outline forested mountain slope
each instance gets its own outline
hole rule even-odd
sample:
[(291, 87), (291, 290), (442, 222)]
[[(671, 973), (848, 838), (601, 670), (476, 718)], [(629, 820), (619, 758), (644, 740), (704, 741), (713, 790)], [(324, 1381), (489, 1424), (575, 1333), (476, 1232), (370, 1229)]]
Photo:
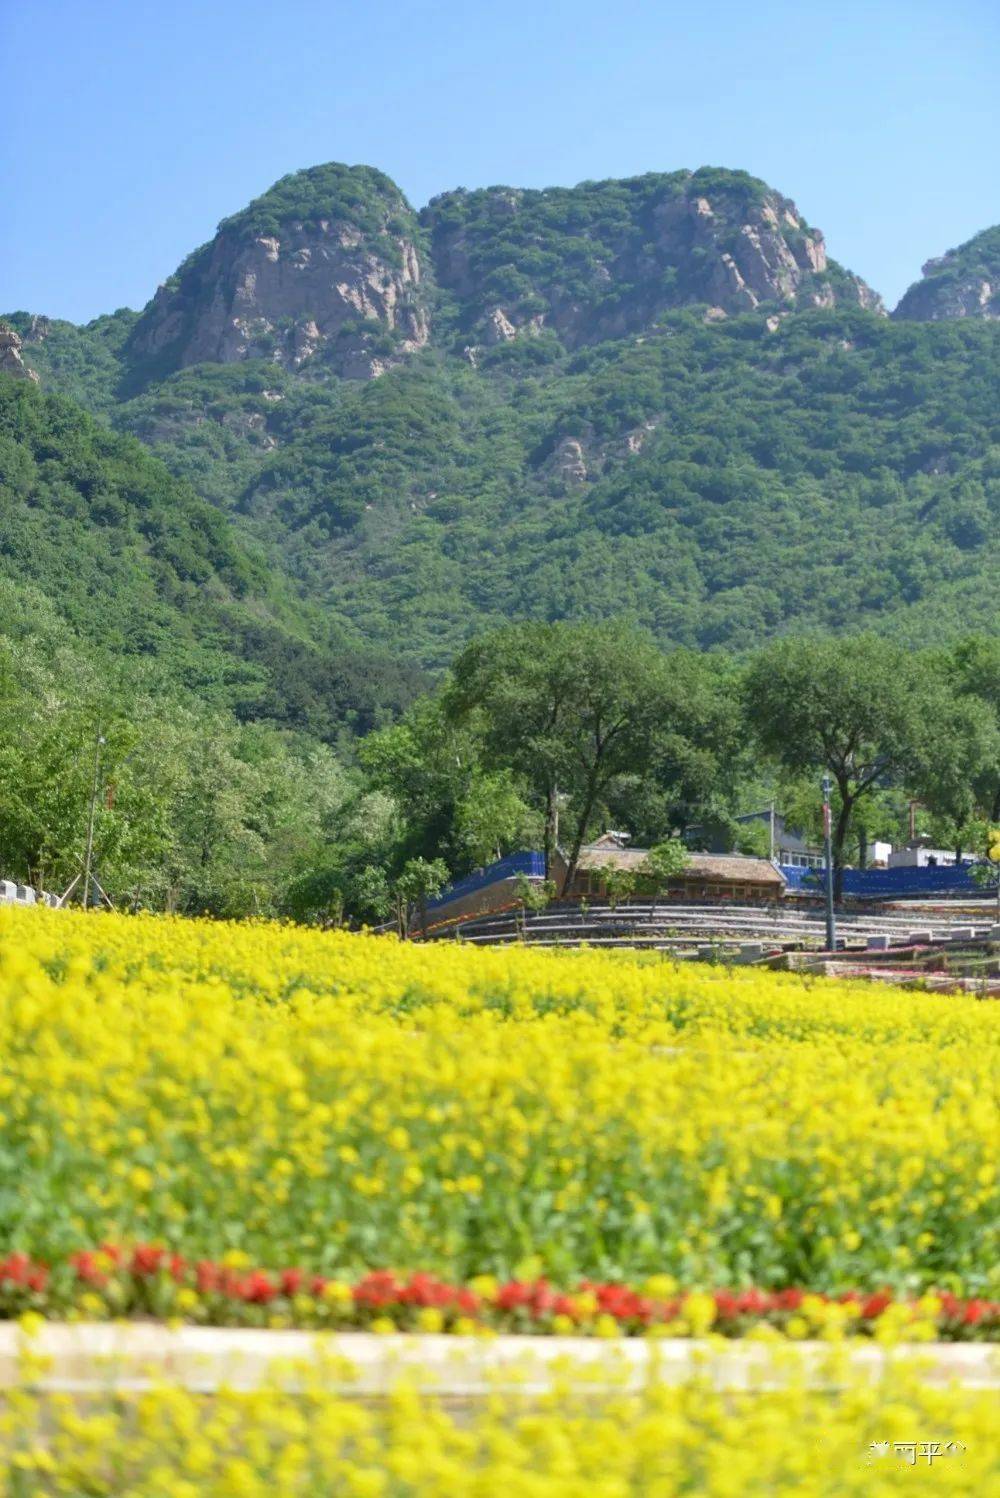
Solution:
[[(81, 329), (21, 313), (12, 318), (45, 389), (62, 388), (108, 424), (142, 438), (261, 555), (342, 642), (439, 668), (471, 634), (507, 618), (629, 615), (666, 641), (746, 649), (768, 634), (814, 627), (843, 630), (874, 623), (910, 639), (944, 638), (975, 627), (994, 628), (1000, 518), (1000, 335), (989, 309), (908, 295), (890, 321), (871, 287), (827, 259), (822, 237), (789, 200), (746, 174), (706, 169), (538, 192), (501, 188), (445, 194), (416, 215), (391, 181), (371, 169), (328, 166), (283, 179), (196, 251), (139, 316), (124, 310)], [(948, 258), (945, 281), (979, 276), (991, 252), (990, 231)]]
[(264, 718), (334, 737), (339, 725), (354, 722), (363, 731), (412, 698), (416, 679), (393, 663), (347, 645), (316, 611), (305, 611), (261, 554), (238, 535), (227, 519), (132, 437), (107, 430), (67, 398), (47, 393), (26, 379), (0, 375), (0, 575), (12, 588), (25, 617), (18, 621), (18, 635), (30, 634), (32, 611), (55, 612), (68, 626), (67, 638), (87, 642), (97, 658), (148, 658), (162, 679), (248, 718)]

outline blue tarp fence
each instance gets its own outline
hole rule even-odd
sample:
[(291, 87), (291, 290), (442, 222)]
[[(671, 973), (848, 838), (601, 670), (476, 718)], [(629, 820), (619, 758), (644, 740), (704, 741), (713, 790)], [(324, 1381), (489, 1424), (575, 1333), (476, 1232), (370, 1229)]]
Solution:
[[(972, 876), (969, 865), (859, 870), (844, 869), (844, 896), (859, 898), (899, 898), (956, 894), (982, 894), (984, 889)], [(439, 910), (453, 901), (519, 874), (544, 879), (544, 857), (541, 852), (523, 851), (512, 854), (455, 882), (428, 904), (428, 912)], [(780, 868), (786, 879), (788, 892), (823, 893), (823, 870), (784, 865)]]
[(455, 900), (476, 892), (498, 881), (512, 878), (518, 874), (532, 877), (545, 878), (544, 856), (541, 852), (524, 851), (511, 854), (502, 859), (455, 882), (427, 905), (428, 912), (439, 909)]
[[(972, 876), (969, 865), (856, 870), (847, 868), (843, 872), (843, 891), (845, 896), (860, 898), (899, 898), (956, 894), (983, 894), (983, 887)], [(824, 877), (822, 869), (782, 866), (782, 872), (786, 878), (788, 891), (822, 894)]]

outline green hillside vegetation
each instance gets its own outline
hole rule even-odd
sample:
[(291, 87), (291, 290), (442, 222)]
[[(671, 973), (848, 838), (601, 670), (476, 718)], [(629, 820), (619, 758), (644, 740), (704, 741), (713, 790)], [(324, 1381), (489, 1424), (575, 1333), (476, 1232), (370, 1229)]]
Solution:
[(10, 313), (3, 318), (30, 347), (30, 365), (38, 373), (44, 389), (58, 391), (95, 413), (108, 418), (117, 404), (123, 372), (122, 349), (138, 314), (129, 309), (120, 309), (113, 314), (99, 317), (88, 324), (79, 326), (60, 319), (33, 316), (25, 311)]
[(368, 166), (349, 166), (339, 163), (328, 163), (286, 175), (243, 209), (220, 222), (219, 232), (241, 240), (279, 234), (283, 226), (294, 220), (313, 227), (323, 220), (349, 223), (368, 239), (405, 236), (418, 237), (417, 217), (396, 185), (385, 173)]
[[(975, 849), (1000, 808), (996, 577), (1000, 576), (1000, 340), (975, 278), (995, 279), (997, 229), (934, 264), (911, 313), (889, 321), (865, 284), (835, 264), (815, 273), (820, 241), (789, 202), (746, 173), (706, 169), (529, 193), (503, 187), (442, 195), (418, 217), (383, 173), (331, 165), (283, 178), (184, 262), (170, 284), (180, 298), (74, 325), (21, 312), (8, 318), (40, 383), (19, 377), (16, 343), (0, 382), (0, 874), (62, 885), (79, 872), (97, 732), (106, 739), (97, 868), (118, 902), (191, 911), (381, 922), (499, 853), (553, 842), (556, 806), (572, 846), (608, 824), (628, 829), (640, 846), (711, 827), (732, 844), (749, 835), (734, 818), (773, 800), (815, 834), (820, 771), (837, 779), (837, 865), (904, 827), (910, 795), (936, 839)], [(337, 325), (346, 340), (396, 363), (373, 379), (337, 378), (336, 337), (296, 367), (287, 302), (259, 309), (276, 342), (235, 363), (179, 366), (177, 339), (194, 332), (211, 284), (229, 294), (245, 241), (296, 225), (295, 264), (327, 264), (301, 234), (325, 220), (358, 231), (340, 265), (352, 306), (365, 307), (370, 274), (431, 315), (405, 353), (391, 315)], [(765, 298), (753, 312), (726, 257), (730, 246)], [(401, 238), (416, 246), (421, 276), (395, 277)], [(920, 302), (931, 277), (952, 278), (955, 298)], [(855, 740), (874, 773), (858, 778)], [(608, 751), (604, 723), (622, 725)]]
[[(1000, 226), (994, 226), (983, 231), (962, 245), (929, 262), (922, 280), (909, 289), (893, 315), (900, 317), (925, 315), (924, 309), (935, 301), (946, 307), (952, 295), (968, 287), (974, 288), (980, 314), (1000, 318)], [(988, 289), (986, 304), (978, 303), (984, 283)]]
[[(432, 200), (420, 216), (431, 237), (438, 283), (456, 300), (459, 329), (472, 331), (483, 314), (499, 305), (520, 324), (540, 313), (572, 308), (575, 322), (584, 312), (588, 328), (611, 332), (624, 313), (635, 323), (637, 303), (648, 318), (667, 308), (709, 300), (711, 261), (697, 240), (694, 219), (682, 214), (666, 236), (660, 226), (671, 208), (711, 199), (713, 228), (723, 249), (733, 249), (746, 216), (771, 201), (780, 209), (793, 207), (760, 180), (743, 172), (704, 167), (696, 172), (650, 173), (631, 179), (583, 183), (575, 187), (531, 191), (504, 187), (446, 193)], [(779, 231), (795, 253), (809, 226), (799, 218), (797, 229), (782, 221)], [(834, 264), (827, 272), (806, 278), (807, 289), (845, 280), (843, 270)]]
[[(707, 317), (705, 305), (672, 307), (699, 294), (703, 250), (683, 239), (699, 204), (709, 201), (719, 249), (745, 229), (779, 235), (794, 255), (812, 232), (787, 200), (748, 174), (711, 168), (535, 192), (498, 188), (442, 194), (417, 218), (390, 180), (372, 169), (328, 165), (286, 177), (221, 227), (223, 241), (341, 215), (365, 236), (412, 235), (420, 248), (431, 309), (431, 345), (373, 381), (336, 379), (320, 355), (297, 372), (264, 360), (194, 366), (158, 376), (133, 361), (134, 315), (123, 311), (80, 328), (13, 317), (44, 386), (73, 396), (104, 422), (153, 448), (184, 487), (179, 517), (197, 500), (228, 517), (229, 527), (198, 530), (201, 545), (234, 546), (259, 579), (242, 592), (222, 551), (201, 561), (222, 592), (227, 620), (251, 610), (261, 630), (280, 615), (265, 652), (270, 660), (296, 639), (314, 667), (332, 647), (379, 658), (373, 702), (401, 703), (408, 688), (388, 670), (443, 669), (470, 637), (510, 619), (629, 618), (666, 644), (747, 652), (768, 636), (810, 629), (844, 632), (871, 625), (912, 643), (946, 641), (975, 628), (994, 629), (1000, 518), (1000, 340), (990, 320), (891, 321), (857, 304), (860, 284), (834, 265), (824, 275), (854, 291), (826, 309), (765, 304), (749, 314)], [(154, 553), (162, 572), (171, 544), (181, 549), (155, 587), (187, 587), (198, 549), (167, 529)], [(947, 271), (990, 261), (998, 231), (988, 231), (949, 257)], [(68, 553), (68, 535), (19, 565), (30, 579)], [(524, 327), (482, 339), (483, 316), (499, 304)], [(298, 670), (270, 663), (258, 699), (280, 675), (312, 701)], [(587, 337), (568, 349), (559, 328), (566, 305)], [(623, 307), (640, 331), (605, 337)], [(78, 503), (67, 527), (101, 521)], [(205, 249), (181, 266), (180, 281), (194, 274)], [(85, 558), (98, 533), (89, 529), (80, 544)]]
[[(764, 636), (807, 626), (842, 631), (873, 621), (906, 639), (942, 639), (994, 623), (1000, 487), (996, 394), (1000, 372), (996, 329), (983, 323), (891, 323), (859, 308), (791, 314), (772, 332), (757, 314), (706, 325), (697, 312), (672, 314), (651, 334), (536, 360), (538, 340), (522, 337), (497, 347), (479, 368), (432, 352), (372, 383), (313, 385), (265, 365), (207, 366), (185, 371), (114, 411), (113, 419), (155, 445), (170, 466), (265, 546), (342, 627), (418, 663), (440, 667), (479, 629), (511, 617), (633, 617), (666, 642), (747, 650)], [(565, 465), (570, 444), (578, 444), (585, 477)]]
[(288, 891), (322, 856), (332, 818), (349, 828), (352, 775), (324, 744), (264, 723), (245, 723), (165, 678), (154, 660), (101, 656), (91, 641), (75, 636), (43, 594), (0, 581), (0, 609), (5, 624), (0, 639), (0, 867), (4, 876), (61, 893), (82, 870), (98, 733), (102, 739), (94, 850), (98, 879), (118, 905), (237, 915), (279, 911)]
[[(235, 540), (222, 516), (172, 475), (134, 439), (104, 430), (67, 399), (47, 395), (26, 381), (0, 380), (0, 478), (5, 498), (3, 553), (8, 573), (34, 582), (57, 599), (70, 624), (86, 632), (88, 618), (97, 617), (101, 633), (120, 649), (138, 652), (151, 648), (147, 636), (173, 630), (194, 644), (197, 626), (185, 620), (197, 590), (207, 586), (220, 606), (263, 588), (264, 571)], [(136, 638), (136, 631), (145, 631), (147, 641)]]
[(972, 274), (995, 280), (1000, 276), (1000, 225), (984, 230), (961, 246), (949, 252), (943, 259), (947, 265), (937, 274), (953, 279)]
[(225, 517), (132, 437), (111, 432), (67, 399), (45, 393), (32, 383), (0, 376), (0, 491), (5, 499), (0, 524), (0, 575), (29, 599), (44, 598), (73, 633), (101, 659), (138, 658), (152, 660), (164, 678), (247, 718), (266, 717), (334, 739), (347, 730), (366, 731), (400, 710), (417, 689), (415, 674), (355, 643), (337, 638), (316, 611), (295, 602), (286, 582), (232, 528)]

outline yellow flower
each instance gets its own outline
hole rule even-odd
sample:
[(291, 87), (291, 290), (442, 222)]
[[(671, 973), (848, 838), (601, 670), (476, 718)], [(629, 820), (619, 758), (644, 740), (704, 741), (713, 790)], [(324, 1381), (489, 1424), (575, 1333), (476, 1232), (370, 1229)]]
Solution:
[[(31, 1180), (35, 1208), (16, 1245), (44, 1260), (106, 1241), (153, 1242), (242, 1271), (254, 1267), (427, 1270), (455, 1283), (481, 1268), (475, 1288), (491, 1303), (498, 1275), (574, 1286), (608, 1277), (639, 1285), (655, 1300), (672, 1300), (681, 1287), (796, 1283), (811, 1262), (817, 1290), (841, 1284), (1000, 1298), (1000, 1280), (981, 1254), (993, 1226), (998, 1139), (992, 1073), (1000, 1029), (1000, 1009), (963, 993), (948, 997), (839, 980), (665, 961), (649, 953), (412, 943), (256, 921), (235, 923), (0, 907), (0, 1094), (9, 1177)], [(101, 1316), (122, 1309), (129, 1279), (103, 1255), (94, 1264), (112, 1279), (106, 1296), (83, 1284), (70, 1314)], [(711, 1332), (715, 1317), (698, 1290), (677, 1320), (698, 1337)], [(826, 1337), (857, 1326), (856, 1313), (811, 1310), (802, 1317)], [(349, 1322), (350, 1287), (327, 1289), (318, 1321)], [(576, 1299), (585, 1328), (599, 1312), (593, 1296)], [(891, 1320), (876, 1335), (906, 1334)]]
[(348, 1282), (333, 1279), (326, 1282), (322, 1291), (322, 1297), (325, 1302), (335, 1306), (345, 1306), (353, 1303), (352, 1287)]
[(649, 1297), (659, 1300), (669, 1299), (675, 1294), (678, 1288), (678, 1283), (673, 1276), (661, 1273), (648, 1277), (643, 1286), (644, 1293)]
[(698, 1292), (693, 1292), (684, 1298), (681, 1309), (684, 1317), (689, 1324), (693, 1335), (702, 1336), (706, 1334), (716, 1319), (716, 1306), (714, 1298), (710, 1295)]
[[(302, 1491), (382, 1498), (396, 1492), (586, 1495), (611, 1498), (633, 1491), (698, 1492), (709, 1498), (736, 1498), (743, 1493), (783, 1493), (809, 1479), (808, 1454), (802, 1452), (802, 1428), (823, 1428), (823, 1455), (836, 1485), (844, 1474), (859, 1474), (856, 1491), (895, 1490), (893, 1446), (928, 1428), (948, 1434), (961, 1460), (936, 1481), (970, 1494), (991, 1492), (995, 1475), (995, 1391), (986, 1389), (929, 1386), (910, 1363), (894, 1362), (875, 1386), (868, 1371), (845, 1366), (834, 1378), (800, 1379), (801, 1354), (787, 1346), (761, 1351), (765, 1380), (750, 1394), (737, 1394), (702, 1375), (679, 1380), (650, 1377), (639, 1398), (623, 1394), (614, 1377), (595, 1383), (592, 1369), (562, 1365), (549, 1395), (527, 1400), (517, 1386), (453, 1408), (408, 1382), (392, 1388), (386, 1399), (367, 1403), (337, 1392), (327, 1377), (289, 1390), (287, 1370), (252, 1393), (220, 1388), (211, 1399), (163, 1381), (125, 1400), (97, 1387), (87, 1401), (15, 1387), (6, 1393), (16, 1415), (0, 1425), (0, 1462), (19, 1493), (108, 1492), (108, 1452), (127, 1476), (128, 1492), (190, 1498), (206, 1493), (245, 1498)], [(881, 1477), (877, 1463), (884, 1454), (889, 1464)], [(942, 1456), (943, 1474), (954, 1464)]]
[(577, 1293), (571, 1297), (574, 1314), (578, 1320), (584, 1320), (594, 1315), (598, 1306), (597, 1296), (591, 1291)]

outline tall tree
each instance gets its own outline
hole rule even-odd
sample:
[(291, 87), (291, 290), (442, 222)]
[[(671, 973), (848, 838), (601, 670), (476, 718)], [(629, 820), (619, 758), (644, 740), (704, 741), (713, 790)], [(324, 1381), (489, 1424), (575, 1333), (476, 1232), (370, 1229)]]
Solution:
[(400, 867), (407, 858), (443, 856), (454, 871), (463, 872), (522, 844), (532, 819), (508, 766), (492, 771), (482, 764), (482, 745), (473, 724), (454, 721), (444, 711), (440, 700), (427, 698), (414, 705), (400, 723), (369, 736), (359, 747), (359, 759), (371, 785), (391, 796), (398, 812), (398, 848), (395, 863)]
[(524, 779), (544, 816), (544, 849), (548, 876), (555, 848), (560, 807), (564, 798), (571, 820), (563, 890), (570, 885), (595, 811), (617, 775), (640, 771), (650, 763), (671, 707), (670, 679), (664, 656), (648, 637), (622, 624), (559, 624), (527, 623), (508, 627), (471, 644), (457, 659), (445, 698), (445, 711), (453, 721), (476, 721), (483, 738), (485, 760), (498, 768), (508, 767)]
[(836, 896), (841, 897), (845, 847), (857, 804), (893, 780), (919, 784), (937, 777), (943, 782), (969, 747), (968, 734), (978, 734), (983, 724), (958, 711), (946, 681), (931, 669), (931, 662), (871, 635), (843, 639), (809, 638), (779, 641), (762, 652), (750, 666), (744, 687), (748, 724), (763, 751), (784, 770), (794, 774), (830, 772), (838, 792), (832, 836)]
[(1000, 638), (977, 636), (961, 641), (953, 650), (952, 657), (955, 687), (961, 696), (971, 698), (982, 704), (990, 715), (996, 730), (995, 751), (972, 777), (971, 787), (977, 807), (990, 822), (1000, 823)]

